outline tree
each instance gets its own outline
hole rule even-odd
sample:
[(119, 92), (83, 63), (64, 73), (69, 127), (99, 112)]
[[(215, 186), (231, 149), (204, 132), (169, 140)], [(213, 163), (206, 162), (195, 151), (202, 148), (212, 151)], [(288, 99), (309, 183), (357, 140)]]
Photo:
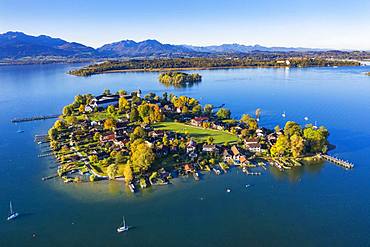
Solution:
[(212, 114), (213, 106), (212, 104), (206, 104), (204, 107), (204, 111), (206, 115), (210, 116)]
[(131, 155), (130, 159), (133, 169), (135, 173), (139, 173), (147, 171), (150, 166), (155, 159), (155, 155), (151, 147), (148, 146), (142, 139), (138, 139), (132, 144), (131, 145)]
[(124, 164), (123, 171), (123, 175), (125, 179), (126, 184), (127, 183), (130, 183), (133, 179), (133, 173), (129, 163), (125, 165)]
[(107, 112), (111, 115), (114, 115), (115, 113), (115, 107), (113, 105), (109, 105), (107, 108)]
[(115, 120), (112, 118), (107, 118), (104, 122), (104, 129), (109, 130), (113, 129), (114, 127), (115, 129), (116, 124)]
[(289, 139), (284, 135), (280, 135), (277, 140), (275, 144), (271, 147), (270, 152), (272, 156), (277, 157), (287, 156), (289, 153), (289, 146), (290, 148)]
[(65, 120), (68, 125), (73, 125), (79, 122), (78, 121), (78, 120), (76, 116), (67, 116), (66, 115)]
[(58, 132), (57, 129), (53, 128), (50, 128), (48, 132), (48, 135), (51, 140), (56, 140), (58, 136)]
[(146, 117), (149, 117), (149, 112), (151, 109), (149, 105), (149, 104), (143, 102), (137, 109), (138, 109), (139, 115), (143, 121)]
[(329, 134), (325, 127), (320, 128), (318, 129), (312, 126), (312, 125), (310, 126), (306, 126), (306, 127), (303, 131), (303, 135), (306, 140), (306, 141), (308, 152), (315, 153), (321, 152), (326, 153), (328, 148), (328, 144), (327, 137)]
[(120, 110), (124, 110), (129, 104), (129, 103), (126, 98), (122, 97), (120, 98), (119, 99), (119, 108)]
[(99, 161), (99, 159), (97, 155), (92, 155), (88, 157), (90, 162), (93, 163), (98, 163)]
[(86, 112), (85, 111), (85, 107), (82, 103), (79, 107), (79, 109), (78, 109), (80, 113)]
[(304, 146), (305, 147), (303, 136), (302, 138), (300, 135), (295, 134), (291, 136), (290, 139), (291, 152), (293, 157), (296, 158), (302, 155), (304, 150)]
[(127, 92), (125, 90), (121, 89), (118, 91), (119, 96), (122, 97), (125, 95), (127, 95)]
[(229, 119), (231, 114), (230, 110), (225, 108), (220, 108), (217, 112), (216, 114), (219, 119)]
[(210, 145), (213, 144), (215, 139), (211, 136), (210, 135), (207, 139), (207, 143)]
[(302, 130), (299, 124), (296, 123), (292, 121), (287, 121), (284, 128), (284, 134), (289, 138), (294, 135), (298, 135), (301, 136), (302, 134)]
[(115, 157), (115, 163), (117, 164), (121, 164), (126, 162), (127, 160), (125, 154), (124, 156), (122, 152), (118, 152), (116, 153), (114, 159)]
[(139, 120), (139, 113), (137, 109), (135, 108), (137, 107), (133, 107), (130, 113), (130, 122), (135, 122)]
[(141, 126), (137, 126), (134, 130), (132, 134), (130, 136), (131, 141), (133, 141), (137, 139), (144, 139), (142, 138), (146, 137), (147, 133), (146, 132)]
[(99, 141), (101, 137), (101, 134), (98, 132), (96, 132), (93, 137), (94, 142), (95, 141)]
[(251, 118), (248, 123), (248, 127), (250, 131), (251, 130), (253, 131), (257, 129), (258, 127), (258, 123), (255, 119)]
[(162, 139), (162, 141), (163, 145), (167, 146), (169, 143), (168, 136), (165, 134)]
[(182, 108), (182, 112), (183, 114), (187, 114), (189, 111), (188, 107), (187, 106), (183, 106)]
[(200, 115), (202, 111), (202, 107), (198, 104), (199, 105), (194, 106), (192, 110), (192, 113), (196, 115)]
[(117, 177), (118, 170), (118, 166), (116, 164), (112, 164), (108, 166), (107, 169), (107, 174), (110, 180), (111, 179), (115, 179), (116, 175)]
[(110, 95), (111, 95), (111, 93), (109, 89), (105, 89), (103, 93), (103, 95), (107, 95), (105, 96)]
[(246, 124), (248, 124), (251, 118), (252, 117), (248, 114), (243, 114), (240, 120), (242, 122)]
[(63, 110), (63, 114), (64, 116), (68, 116), (72, 114), (73, 112), (73, 107), (70, 105), (68, 105), (64, 107)]
[(53, 127), (58, 130), (62, 130), (60, 129), (64, 128), (64, 124), (62, 120), (57, 120), (54, 124), (54, 126)]

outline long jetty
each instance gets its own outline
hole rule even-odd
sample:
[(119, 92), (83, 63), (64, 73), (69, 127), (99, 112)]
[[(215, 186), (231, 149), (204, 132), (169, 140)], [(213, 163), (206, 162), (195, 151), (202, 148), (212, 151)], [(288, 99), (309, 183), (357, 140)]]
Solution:
[(39, 120), (43, 120), (57, 118), (61, 115), (59, 114), (55, 114), (53, 115), (34, 116), (32, 117), (16, 118), (12, 119), (11, 122), (13, 123), (26, 122)]
[(340, 166), (341, 166), (347, 169), (352, 169), (354, 166), (354, 164), (348, 161), (344, 160), (328, 155), (321, 155), (321, 157), (328, 161)]

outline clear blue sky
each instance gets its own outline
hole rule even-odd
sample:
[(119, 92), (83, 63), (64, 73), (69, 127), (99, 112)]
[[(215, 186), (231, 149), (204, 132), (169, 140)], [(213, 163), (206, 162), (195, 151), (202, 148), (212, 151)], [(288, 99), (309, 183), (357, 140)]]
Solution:
[(255, 44), (270, 46), (283, 46), (370, 50), (370, 0), (353, 0), (349, 1), (331, 0), (220, 0), (171, 0), (85, 0), (0, 0), (0, 33), (11, 31), (20, 31), (34, 35), (44, 34), (78, 42), (95, 47), (124, 39), (132, 39), (138, 41), (151, 38), (165, 43), (180, 44), (207, 45), (228, 43)]

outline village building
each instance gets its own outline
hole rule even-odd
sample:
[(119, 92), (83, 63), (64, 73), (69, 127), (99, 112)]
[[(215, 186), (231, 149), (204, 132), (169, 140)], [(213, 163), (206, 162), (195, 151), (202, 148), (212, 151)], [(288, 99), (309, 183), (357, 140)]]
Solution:
[(204, 144), (202, 150), (204, 152), (217, 152), (218, 150), (216, 146), (217, 145), (209, 144)]
[(226, 148), (223, 152), (223, 159), (224, 161), (229, 163), (230, 162), (233, 160), (232, 156), (228, 151)]
[(232, 154), (233, 152), (233, 157), (234, 161), (239, 161), (239, 159), (241, 155), (238, 149), (234, 144), (231, 148)]
[(114, 141), (116, 137), (115, 134), (111, 133), (111, 134), (101, 136), (100, 139), (100, 141), (103, 145), (103, 143), (112, 142)]
[(210, 119), (207, 117), (196, 117), (192, 119), (191, 118), (190, 124), (194, 126), (201, 127), (203, 122), (206, 122)]
[(249, 150), (251, 152), (261, 152), (261, 146), (258, 140), (259, 139), (253, 138), (251, 139), (244, 139), (245, 148)]

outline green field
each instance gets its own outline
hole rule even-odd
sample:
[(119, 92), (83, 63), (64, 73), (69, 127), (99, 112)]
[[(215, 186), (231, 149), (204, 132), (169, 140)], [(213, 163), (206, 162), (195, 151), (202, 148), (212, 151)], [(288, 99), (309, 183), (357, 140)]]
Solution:
[(170, 130), (179, 133), (183, 134), (188, 133), (194, 140), (198, 142), (202, 142), (206, 141), (209, 136), (212, 136), (214, 139), (214, 143), (217, 144), (223, 144), (226, 142), (230, 143), (230, 144), (237, 141), (238, 140), (237, 136), (231, 134), (227, 132), (223, 131), (209, 129), (205, 129), (198, 127), (190, 126), (182, 123), (172, 122), (161, 122), (156, 124), (152, 125), (155, 129)]

